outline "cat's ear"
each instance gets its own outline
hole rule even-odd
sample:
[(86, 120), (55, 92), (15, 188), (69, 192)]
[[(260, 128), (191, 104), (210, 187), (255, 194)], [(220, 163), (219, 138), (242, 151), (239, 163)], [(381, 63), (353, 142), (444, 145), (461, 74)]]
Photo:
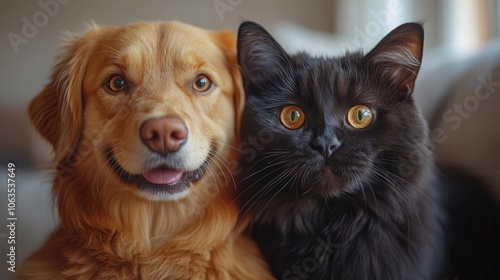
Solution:
[(422, 26), (418, 23), (406, 23), (396, 28), (383, 38), (364, 58), (366, 61), (382, 71), (383, 78), (388, 82), (388, 87), (395, 90), (399, 94), (397, 98), (404, 101), (413, 91), (416, 78), (420, 68), (422, 58), (424, 33)]
[(244, 78), (246, 86), (250, 84), (257, 86), (266, 81), (269, 81), (269, 76), (281, 70), (287, 64), (288, 56), (282, 48), (270, 34), (261, 26), (255, 22), (247, 21), (241, 24), (239, 28), (238, 35), (237, 49), (238, 51), (238, 62), (241, 68), (242, 74)]

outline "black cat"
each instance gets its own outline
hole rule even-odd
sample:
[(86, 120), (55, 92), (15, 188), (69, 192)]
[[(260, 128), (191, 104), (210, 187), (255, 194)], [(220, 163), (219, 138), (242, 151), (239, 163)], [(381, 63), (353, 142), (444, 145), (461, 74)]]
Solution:
[(473, 274), (477, 271), (460, 274), (449, 269), (458, 264), (452, 260), (451, 245), (459, 238), (450, 233), (455, 223), (446, 214), (453, 207), (445, 192), (447, 184), (441, 184), (435, 173), (427, 126), (415, 105), (412, 94), (422, 58), (423, 40), (423, 28), (417, 23), (404, 24), (395, 29), (367, 54), (356, 52), (333, 58), (312, 57), (305, 53), (288, 55), (264, 28), (253, 22), (245, 22), (239, 27), (238, 42), (238, 56), (246, 93), (246, 105), (241, 124), (242, 139), (252, 139), (255, 145), (250, 149), (242, 149), (239, 194), (243, 215), (251, 214), (253, 218), (251, 232), (267, 258), (276, 277), (282, 279), (440, 279)]

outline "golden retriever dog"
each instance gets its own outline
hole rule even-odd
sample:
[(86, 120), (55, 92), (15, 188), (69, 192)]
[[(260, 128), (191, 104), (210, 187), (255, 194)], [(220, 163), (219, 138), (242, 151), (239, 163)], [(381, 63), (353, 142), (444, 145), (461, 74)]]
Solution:
[(228, 31), (208, 31), (178, 22), (144, 22), (120, 27), (91, 27), (82, 34), (69, 39), (51, 77), (51, 81), (40, 94), (33, 99), (28, 110), (33, 123), (43, 137), (53, 145), (55, 154), (53, 194), (58, 207), (60, 226), (49, 238), (45, 245), (23, 263), (18, 276), (22, 279), (271, 279), (270, 273), (256, 244), (243, 233), (246, 224), (238, 219), (239, 208), (235, 201), (235, 188), (230, 166), (238, 157), (238, 125), (244, 99), (236, 57), (236, 36)]

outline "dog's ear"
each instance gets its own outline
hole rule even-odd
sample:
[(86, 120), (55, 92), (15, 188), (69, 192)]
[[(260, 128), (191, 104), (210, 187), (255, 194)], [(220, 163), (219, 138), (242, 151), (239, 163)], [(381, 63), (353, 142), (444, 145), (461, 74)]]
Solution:
[(244, 109), (244, 105), (245, 99), (242, 81), (242, 77), (240, 71), (237, 61), (237, 48), (236, 50), (237, 37), (235, 33), (231, 31), (219, 31), (217, 32), (212, 32), (212, 35), (216, 43), (223, 52), (231, 72), (233, 78), (234, 88), (234, 96), (235, 118), (236, 116), (235, 122), (237, 139), (239, 143), (241, 117)]
[(30, 102), (28, 109), (28, 113), (32, 122), (40, 134), (52, 144), (55, 154), (55, 160), (57, 164), (65, 161), (71, 157), (77, 146), (81, 134), (83, 105), (82, 98), (82, 85), (85, 68), (92, 48), (92, 41), (91, 39), (98, 28), (94, 25), (81, 35), (72, 35), (68, 38), (66, 43), (62, 46), (63, 52), (52, 72), (51, 79), (44, 89)]

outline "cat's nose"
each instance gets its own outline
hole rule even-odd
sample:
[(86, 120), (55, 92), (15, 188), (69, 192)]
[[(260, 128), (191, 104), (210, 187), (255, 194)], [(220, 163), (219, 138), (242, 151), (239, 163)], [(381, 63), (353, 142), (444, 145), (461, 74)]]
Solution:
[(341, 144), (341, 141), (334, 135), (330, 136), (322, 136), (318, 137), (313, 141), (312, 145), (313, 149), (314, 149), (320, 153), (325, 159), (327, 159), (332, 155), (334, 151), (338, 149)]

